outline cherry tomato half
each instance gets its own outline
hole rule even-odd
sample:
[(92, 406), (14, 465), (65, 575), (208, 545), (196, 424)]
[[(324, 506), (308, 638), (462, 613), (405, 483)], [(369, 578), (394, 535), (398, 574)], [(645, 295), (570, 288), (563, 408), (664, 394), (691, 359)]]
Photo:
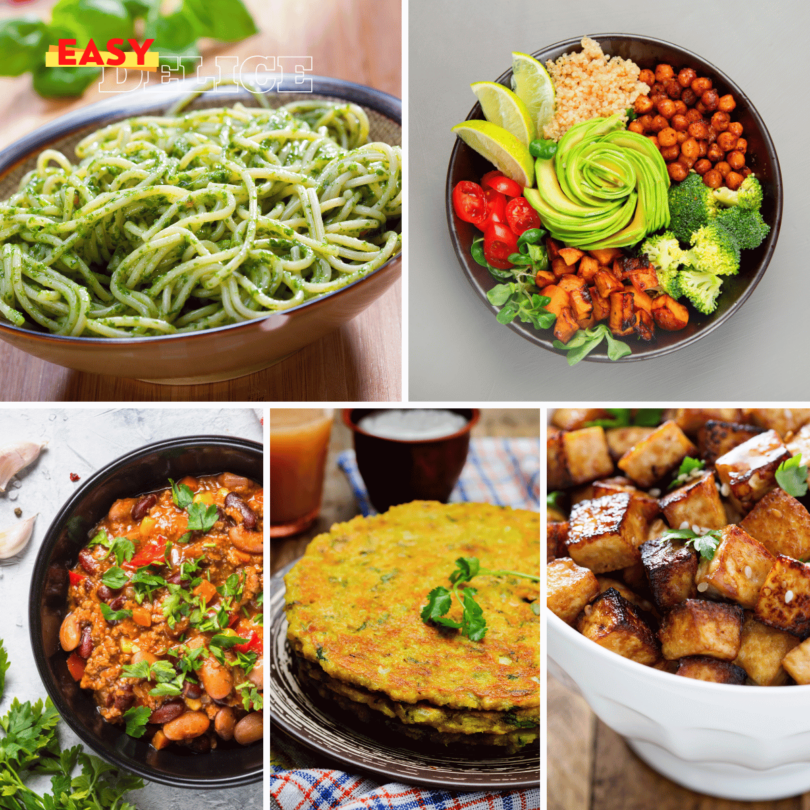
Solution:
[(536, 211), (523, 196), (511, 199), (506, 206), (505, 211), (506, 221), (514, 233), (518, 236), (528, 230), (541, 227), (541, 221)]
[(508, 260), (509, 256), (517, 251), (517, 236), (504, 223), (493, 221), (488, 224), (484, 234), (484, 255), (493, 267), (500, 269), (507, 269), (512, 266)]
[(486, 220), (487, 212), (487, 201), (482, 187), (472, 181), (461, 181), (453, 188), (452, 199), (455, 212), (460, 219), (478, 226), (482, 226)]
[(485, 174), (482, 178), (481, 184), (484, 189), (491, 188), (510, 197), (517, 197), (522, 196), (523, 190), (519, 184), (497, 171), (493, 171)]
[(485, 231), (490, 222), (494, 221), (506, 223), (506, 219), (505, 210), (507, 202), (507, 197), (499, 192), (491, 188), (486, 188), (484, 192), (487, 204), (487, 210), (484, 223), (480, 227)]

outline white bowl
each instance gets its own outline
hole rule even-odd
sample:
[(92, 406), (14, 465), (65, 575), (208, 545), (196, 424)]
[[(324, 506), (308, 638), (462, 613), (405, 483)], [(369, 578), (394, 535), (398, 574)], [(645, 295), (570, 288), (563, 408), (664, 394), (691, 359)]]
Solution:
[(547, 610), (548, 672), (568, 687), (580, 693), (603, 722), (625, 738), (633, 751), (654, 769), (683, 786), (712, 796), (740, 800), (776, 800), (810, 791), (810, 686), (770, 687), (738, 686), (710, 683), (672, 675), (630, 661), (597, 645)]

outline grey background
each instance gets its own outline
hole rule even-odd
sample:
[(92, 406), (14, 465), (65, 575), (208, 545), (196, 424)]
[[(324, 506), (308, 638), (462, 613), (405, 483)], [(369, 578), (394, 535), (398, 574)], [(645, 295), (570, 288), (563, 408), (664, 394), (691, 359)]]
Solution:
[[(52, 520), (63, 504), (89, 476), (118, 457), (154, 441), (188, 435), (231, 435), (262, 442), (262, 428), (257, 412), (249, 409), (142, 409), (114, 408), (104, 410), (0, 409), (0, 434), (3, 444), (25, 440), (49, 442), (36, 462), (17, 476), (18, 484), (11, 484), (5, 494), (0, 493), (0, 527), (5, 528), (15, 522), (14, 507), (21, 507), (24, 519), (38, 513), (33, 536), (26, 550), (16, 558), (0, 561), (0, 607), (3, 617), (0, 635), (8, 652), (11, 666), (7, 674), (5, 696), (0, 705), (0, 713), (4, 714), (13, 698), (32, 701), (47, 697), (32, 655), (28, 627), (28, 599), (31, 576), (39, 546)], [(195, 810), (200, 807), (213, 808), (239, 807), (243, 810), (262, 810), (262, 786), (260, 782), (248, 787), (205, 792), (178, 789), (152, 784), (129, 796), (140, 810)], [(59, 727), (60, 741), (65, 748), (79, 743), (78, 738), (62, 722)], [(32, 784), (37, 789), (47, 790), (50, 782), (48, 777)], [(80, 475), (81, 482), (70, 482), (70, 473)], [(200, 757), (200, 767), (204, 769), (204, 757)]]
[[(643, 0), (560, 0), (411, 0), (409, 30), (409, 396), (412, 401), (619, 400), (794, 400), (808, 397), (808, 388), (795, 350), (803, 344), (810, 298), (807, 77), (810, 73), (810, 53), (798, 37), (810, 17), (807, 0), (782, 0), (764, 5), (746, 0), (685, 0), (669, 6)], [(476, 100), (468, 85), (477, 80), (493, 80), (511, 65), (511, 51), (532, 52), (562, 39), (618, 31), (665, 39), (700, 54), (735, 80), (760, 112), (776, 145), (784, 182), (784, 217), (776, 252), (763, 279), (741, 310), (713, 333), (692, 346), (662, 358), (626, 364), (581, 363), (569, 369), (565, 358), (530, 343), (495, 320), (464, 277), (450, 243), (444, 204), (445, 177), (454, 138), (450, 128), (464, 119)]]

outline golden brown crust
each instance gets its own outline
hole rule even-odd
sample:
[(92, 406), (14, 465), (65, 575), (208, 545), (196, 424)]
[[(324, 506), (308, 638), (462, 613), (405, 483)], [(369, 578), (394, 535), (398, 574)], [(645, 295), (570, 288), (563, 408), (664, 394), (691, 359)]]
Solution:
[(741, 527), (760, 542), (774, 555), (780, 554), (798, 559), (804, 559), (810, 556), (810, 514), (800, 502), (778, 486), (765, 495), (754, 507), (741, 523)]
[(765, 432), (764, 428), (733, 422), (709, 420), (698, 432), (698, 446), (701, 458), (705, 460), (707, 464), (714, 465), (717, 459), (724, 455), (735, 447), (755, 436)]
[(783, 684), (789, 679), (782, 665), (782, 661), (789, 652), (800, 643), (799, 639), (784, 631), (770, 627), (758, 621), (752, 611), (745, 611), (745, 619), (743, 627), (740, 652), (734, 663), (743, 668), (756, 684), (764, 686), (774, 686)]
[(658, 427), (655, 431), (632, 448), (618, 461), (618, 467), (624, 471), (630, 479), (640, 486), (646, 488), (650, 487), (679, 465), (683, 458), (696, 455), (696, 448), (679, 427), (671, 420)]
[(573, 624), (580, 612), (599, 592), (600, 588), (595, 574), (587, 568), (580, 567), (571, 558), (562, 558), (550, 562), (547, 567), (547, 606), (556, 615), (568, 624)]
[(746, 671), (733, 663), (719, 660), (706, 656), (695, 656), (681, 659), (677, 670), (675, 674), (679, 676), (711, 682), (738, 685), (744, 685), (746, 681)]
[(666, 611), (689, 598), (697, 595), (694, 579), (698, 568), (698, 555), (693, 549), (674, 539), (657, 538), (646, 542), (641, 547), (641, 558), (650, 586), (656, 604), (661, 611)]
[(756, 607), (756, 617), (766, 624), (789, 632), (801, 638), (806, 638), (810, 633), (810, 566), (783, 555), (778, 555), (760, 591)]
[(722, 604), (696, 599), (689, 599), (675, 607), (663, 617), (659, 633), (664, 657), (671, 660), (698, 655), (706, 655), (722, 660), (733, 661), (738, 655), (741, 642), (741, 633), (744, 615), (741, 606)]
[(679, 527), (684, 521), (691, 526), (695, 525), (711, 529), (719, 529), (726, 525), (726, 514), (718, 492), (713, 472), (708, 472), (703, 477), (676, 489), (659, 499), (659, 505), (671, 527)]

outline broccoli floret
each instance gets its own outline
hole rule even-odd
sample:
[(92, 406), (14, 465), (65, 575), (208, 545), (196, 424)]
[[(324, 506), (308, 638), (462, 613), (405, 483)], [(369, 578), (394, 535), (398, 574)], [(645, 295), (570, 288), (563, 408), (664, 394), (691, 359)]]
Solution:
[(700, 175), (691, 171), (683, 181), (670, 187), (668, 194), (668, 202), (670, 214), (670, 228), (675, 237), (684, 243), (688, 243), (693, 233), (712, 219), (717, 212), (718, 204), (712, 189), (705, 185)]
[(738, 272), (740, 264), (740, 247), (733, 235), (725, 228), (713, 220), (692, 235), (692, 250), (687, 252), (687, 261), (698, 271), (721, 275), (733, 275)]
[(745, 178), (742, 183), (736, 191), (724, 187), (714, 190), (713, 194), (717, 201), (726, 206), (736, 206), (744, 210), (759, 211), (763, 198), (763, 191), (760, 182), (753, 174)]
[(663, 292), (667, 294), (671, 297), (676, 300), (683, 295), (680, 283), (680, 274), (678, 268), (674, 268), (669, 270), (656, 269), (656, 275), (658, 279), (659, 285)]
[(660, 234), (651, 236), (641, 245), (641, 252), (646, 255), (655, 268), (663, 271), (676, 270), (678, 266), (685, 262), (685, 252), (681, 248), (678, 240), (671, 231), (666, 231)]
[(742, 249), (753, 249), (759, 246), (768, 234), (771, 228), (765, 223), (759, 211), (742, 209), (739, 205), (720, 212), (715, 221), (730, 232)]
[(679, 282), (682, 292), (698, 311), (704, 314), (711, 314), (716, 308), (718, 298), (722, 283), (722, 278), (712, 273), (702, 272), (691, 267), (687, 267), (679, 272)]

